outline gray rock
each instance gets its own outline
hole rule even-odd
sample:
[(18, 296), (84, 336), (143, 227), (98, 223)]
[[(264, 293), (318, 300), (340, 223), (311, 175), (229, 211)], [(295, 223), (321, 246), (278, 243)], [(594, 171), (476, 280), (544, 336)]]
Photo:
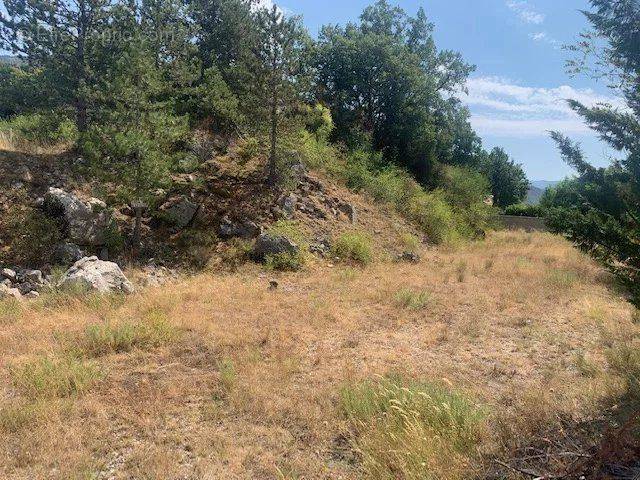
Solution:
[(247, 220), (236, 222), (231, 221), (228, 217), (224, 217), (221, 222), (218, 233), (221, 238), (238, 238), (249, 239), (254, 238), (262, 234), (262, 227), (251, 221)]
[(2, 286), (11, 287), (12, 285), (12, 284), (11, 280), (5, 278), (1, 281), (0, 282), (0, 287)]
[(295, 212), (296, 207), (298, 199), (295, 194), (291, 193), (292, 194), (282, 196), (278, 201), (278, 205), (282, 210), (285, 216), (289, 219)]
[(300, 249), (298, 245), (287, 237), (267, 234), (262, 234), (257, 239), (253, 251), (253, 256), (258, 260), (264, 260), (265, 256), (272, 255), (283, 253), (297, 253)]
[(184, 228), (191, 224), (200, 209), (200, 205), (196, 204), (184, 196), (179, 198), (170, 200), (160, 207), (161, 210), (165, 212), (167, 217), (170, 222), (179, 227)]
[(397, 260), (402, 262), (415, 263), (417, 263), (416, 264), (420, 262), (420, 257), (418, 254), (411, 252), (403, 252), (397, 256)]
[(111, 217), (104, 202), (93, 198), (85, 203), (75, 195), (58, 188), (50, 188), (44, 199), (43, 209), (51, 216), (62, 218), (68, 230), (68, 235), (72, 242), (80, 245), (97, 246), (104, 245), (107, 230), (111, 223)]
[(40, 294), (36, 291), (34, 290), (29, 292), (24, 295), (24, 298), (29, 299), (35, 299), (39, 298)]
[(41, 271), (39, 270), (26, 270), (22, 273), (22, 277), (28, 282), (35, 284), (40, 285), (44, 284), (44, 279)]
[(60, 288), (72, 288), (79, 285), (88, 289), (97, 291), (101, 293), (118, 292), (130, 294), (134, 292), (134, 288), (130, 281), (125, 276), (117, 264), (100, 260), (95, 257), (86, 257), (76, 262), (63, 276), (58, 285)]
[(52, 255), (52, 260), (55, 264), (65, 266), (70, 266), (85, 256), (85, 254), (79, 246), (75, 244), (67, 242), (63, 242), (55, 246)]
[(6, 279), (10, 280), (11, 282), (15, 282), (17, 278), (17, 275), (15, 271), (11, 269), (7, 268), (3, 268), (0, 272), (0, 275)]
[(341, 204), (339, 208), (348, 218), (351, 224), (355, 224), (357, 221), (357, 213), (355, 208), (353, 205), (345, 203), (346, 204)]

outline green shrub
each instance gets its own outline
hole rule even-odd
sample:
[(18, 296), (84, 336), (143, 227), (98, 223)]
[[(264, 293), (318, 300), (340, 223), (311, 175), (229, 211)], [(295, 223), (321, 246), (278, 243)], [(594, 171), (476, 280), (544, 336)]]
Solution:
[(541, 206), (537, 205), (522, 204), (518, 204), (507, 206), (504, 211), (505, 215), (519, 216), (534, 217), (544, 217), (544, 210)]
[(76, 348), (84, 355), (94, 357), (110, 354), (128, 352), (134, 349), (147, 349), (156, 348), (169, 343), (177, 336), (177, 331), (164, 315), (156, 313), (149, 318), (136, 323), (130, 322), (125, 322), (118, 324), (112, 324), (108, 323), (92, 325), (87, 328), (84, 334), (77, 343)]
[(367, 234), (359, 232), (349, 232), (341, 235), (335, 242), (333, 249), (334, 255), (345, 261), (351, 261), (361, 265), (368, 265), (373, 259), (371, 239)]
[(403, 246), (407, 251), (412, 252), (416, 252), (420, 248), (421, 242), (419, 238), (415, 235), (410, 233), (403, 233), (400, 237)]
[(285, 271), (298, 271), (304, 266), (305, 262), (304, 255), (301, 255), (300, 252), (283, 252), (265, 256), (265, 265), (268, 270)]
[(23, 114), (15, 116), (8, 120), (0, 122), (0, 131), (10, 131), (19, 138), (35, 144), (45, 146), (63, 143), (73, 143), (77, 141), (78, 133), (74, 122), (60, 112), (40, 112), (42, 113)]
[(340, 391), (340, 409), (353, 430), (353, 445), (360, 455), (365, 478), (380, 480), (410, 479), (467, 478), (471, 476), (469, 470), (476, 453), (476, 447), (482, 430), (484, 414), (480, 409), (464, 396), (440, 385), (426, 382), (406, 382), (399, 378), (384, 378), (378, 381), (346, 386)]
[(102, 377), (101, 372), (95, 364), (70, 356), (66, 356), (62, 358), (52, 358), (43, 356), (22, 365), (11, 369), (13, 383), (16, 389), (29, 399), (43, 398), (68, 397), (83, 394), (98, 380)]
[(244, 164), (250, 160), (256, 158), (260, 154), (261, 150), (261, 146), (259, 141), (254, 136), (242, 141), (237, 151), (241, 161)]
[(403, 308), (406, 308), (412, 310), (422, 310), (427, 306), (431, 298), (429, 293), (423, 290), (419, 291), (415, 291), (404, 287), (395, 294), (395, 300), (397, 304)]
[(0, 220), (0, 227), (3, 227), (2, 238), (4, 244), (10, 248), (6, 250), (0, 250), (0, 263), (5, 262), (12, 264), (17, 264), (38, 266), (49, 261), (53, 248), (63, 237), (61, 223), (49, 217), (39, 210), (31, 208), (25, 208), (14, 206), (7, 211)]
[(443, 191), (436, 190), (428, 193), (423, 192), (410, 198), (403, 208), (406, 217), (417, 225), (425, 234), (429, 241), (438, 244), (453, 242), (457, 241), (460, 237), (454, 212), (451, 206), (445, 201)]

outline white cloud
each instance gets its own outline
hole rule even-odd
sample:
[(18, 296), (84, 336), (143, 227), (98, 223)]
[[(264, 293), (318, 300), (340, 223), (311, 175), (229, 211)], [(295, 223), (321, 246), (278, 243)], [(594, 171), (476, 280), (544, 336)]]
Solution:
[[(260, 0), (254, 4), (253, 8), (257, 10), (264, 8), (265, 9), (271, 10), (275, 3), (273, 0)], [(276, 4), (279, 11), (284, 15), (291, 15), (292, 11), (285, 7)]]
[(467, 85), (468, 93), (460, 95), (461, 100), (469, 106), (472, 113), (472, 123), (480, 134), (518, 137), (529, 136), (546, 136), (549, 130), (558, 130), (572, 134), (586, 134), (590, 131), (577, 114), (571, 110), (567, 104), (566, 99), (575, 99), (588, 106), (593, 106), (599, 103), (607, 103), (622, 109), (627, 108), (621, 99), (611, 96), (599, 94), (591, 89), (577, 89), (567, 85), (549, 88), (523, 86), (503, 78), (491, 77), (476, 77), (468, 80)]
[(524, 23), (534, 24), (538, 25), (543, 23), (545, 19), (545, 15), (536, 11), (533, 7), (531, 7), (527, 1), (523, 0), (507, 0), (505, 3), (508, 8), (517, 14), (517, 15)]
[(545, 31), (539, 31), (541, 32), (530, 33), (529, 36), (534, 41), (548, 44), (552, 46), (557, 49), (559, 49), (561, 45), (559, 41), (552, 37)]

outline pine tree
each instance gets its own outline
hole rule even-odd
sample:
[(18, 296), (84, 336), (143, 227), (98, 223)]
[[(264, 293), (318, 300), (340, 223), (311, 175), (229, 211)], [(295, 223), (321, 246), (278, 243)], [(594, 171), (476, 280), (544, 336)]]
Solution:
[(268, 119), (270, 147), (267, 182), (272, 186), (276, 184), (279, 176), (278, 167), (278, 148), (279, 126), (286, 117), (302, 99), (301, 95), (305, 89), (303, 56), (308, 37), (299, 17), (285, 17), (278, 7), (274, 5), (271, 9), (259, 9), (255, 15), (258, 30), (257, 41), (253, 48), (255, 65), (252, 73), (254, 82), (258, 89), (259, 100), (268, 107), (265, 112)]
[(30, 66), (45, 69), (50, 79), (49, 84), (56, 92), (61, 107), (69, 106), (74, 108), (78, 130), (82, 132), (87, 129), (91, 109), (90, 98), (95, 85), (96, 59), (100, 57), (98, 52), (104, 39), (103, 35), (112, 5), (112, 0), (5, 0), (6, 14), (0, 13), (0, 36), (4, 47), (26, 59)]
[(640, 48), (640, 4), (635, 0), (591, 0), (592, 11), (584, 12), (593, 29), (572, 50), (581, 54), (580, 59), (568, 63), (573, 72), (586, 72), (608, 80), (626, 102), (626, 108), (616, 108), (604, 104), (588, 107), (576, 101), (569, 101), (570, 105), (600, 137), (620, 155), (608, 168), (597, 168), (588, 163), (580, 147), (559, 132), (552, 134), (565, 161), (579, 173), (574, 181), (562, 185), (556, 195), (549, 195), (547, 200), (550, 205), (549, 224), (555, 231), (562, 232), (584, 249), (601, 260), (632, 288), (640, 302)]

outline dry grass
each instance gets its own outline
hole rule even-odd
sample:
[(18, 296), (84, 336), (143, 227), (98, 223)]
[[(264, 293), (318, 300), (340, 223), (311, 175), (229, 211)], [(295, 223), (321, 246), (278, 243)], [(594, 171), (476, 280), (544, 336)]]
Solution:
[[(403, 458), (383, 449), (393, 431), (389, 419), (376, 412), (355, 424), (340, 399), (345, 388), (355, 391), (372, 380), (396, 371), (413, 389), (394, 398), (414, 412), (429, 412), (442, 403), (429, 385), (444, 385), (452, 398), (472, 399), (483, 411), (461, 448), (455, 435), (425, 414), (409, 415), (399, 431), (437, 440), (416, 445), (415, 455), (390, 478), (417, 478), (410, 466), (419, 457), (436, 478), (467, 478), (492, 466), (486, 459), (510, 453), (562, 419), (590, 419), (599, 414), (601, 401), (621, 391), (636, 378), (610, 369), (611, 348), (636, 341), (640, 327), (632, 322), (636, 311), (610, 287), (609, 276), (562, 240), (547, 234), (492, 233), (486, 241), (455, 248), (422, 250), (420, 265), (380, 261), (362, 269), (313, 262), (304, 272), (278, 274), (280, 288), (272, 291), (258, 267), (242, 267), (234, 274), (198, 276), (163, 288), (149, 289), (123, 302), (107, 298), (41, 300), (28, 306), (3, 305), (0, 309), (0, 430), (0, 477), (11, 479), (38, 478), (173, 478), (358, 479), (370, 473), (372, 464), (387, 472)], [(16, 381), (16, 370), (44, 358), (59, 359), (74, 352), (70, 345), (81, 345), (74, 362), (94, 366), (101, 374), (70, 395), (40, 394)], [(636, 358), (622, 350), (615, 358), (616, 369)], [(466, 400), (463, 419), (477, 418)], [(424, 392), (439, 400), (424, 405)], [(441, 452), (450, 452), (449, 463), (442, 463)]]

